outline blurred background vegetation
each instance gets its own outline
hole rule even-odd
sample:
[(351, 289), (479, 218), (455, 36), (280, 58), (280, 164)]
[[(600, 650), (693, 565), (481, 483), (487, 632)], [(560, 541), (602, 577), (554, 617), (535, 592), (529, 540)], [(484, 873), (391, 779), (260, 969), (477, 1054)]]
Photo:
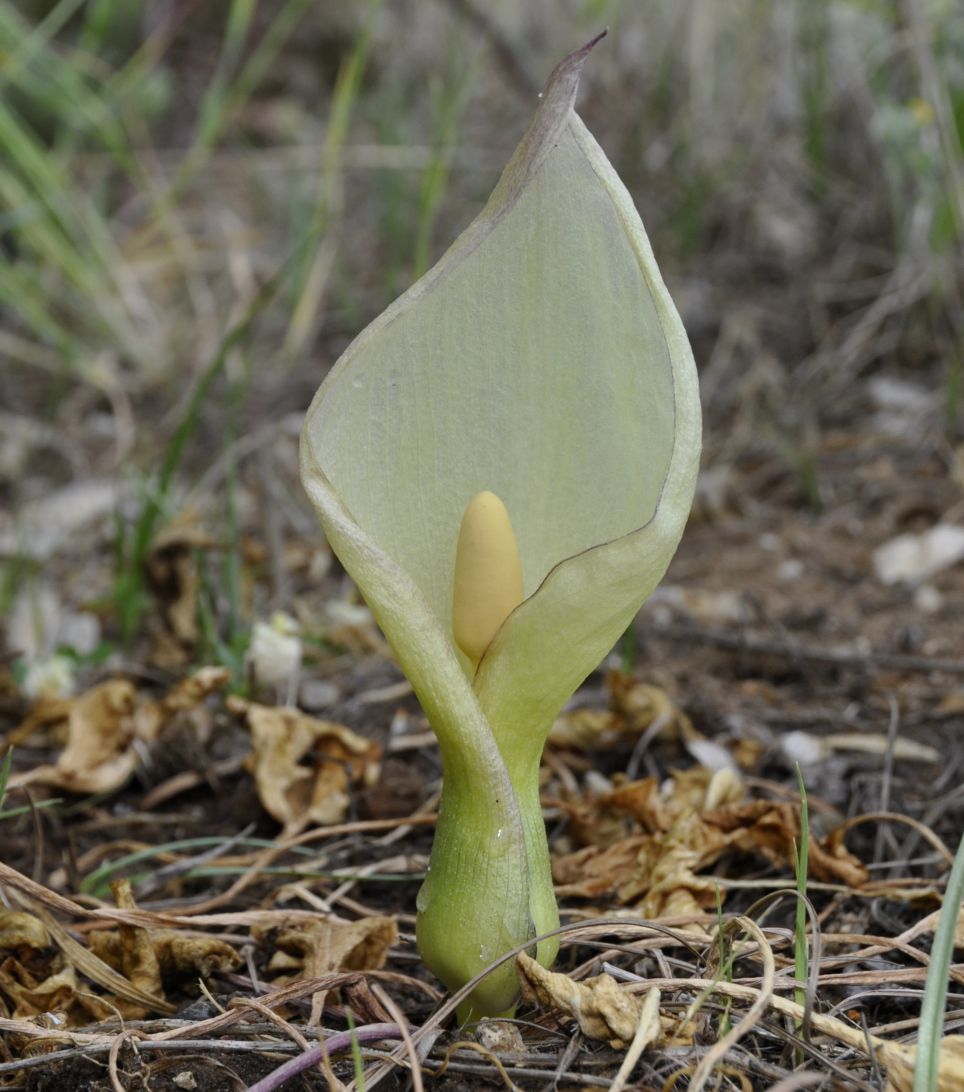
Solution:
[(585, 73), (579, 109), (635, 197), (694, 343), (707, 413), (707, 468), (752, 451), (790, 463), (799, 479), (801, 504), (817, 512), (825, 503), (813, 457), (822, 429), (859, 428), (864, 380), (909, 375), (940, 398), (948, 452), (960, 450), (962, 427), (964, 178), (964, 17), (959, 0), (210, 0), (0, 1), (0, 614), (56, 575), (60, 597), (97, 619), (95, 636), (44, 638), (94, 658), (125, 648), (148, 627), (159, 585), (183, 572), (156, 562), (164, 528), (193, 521), (200, 642), (190, 657), (242, 664), (252, 616), (291, 605), (295, 542), (319, 536), (297, 484), (295, 452), (299, 419), (325, 372), (354, 335), (433, 262), (484, 201), (533, 112), (538, 91), (557, 59), (608, 25)]

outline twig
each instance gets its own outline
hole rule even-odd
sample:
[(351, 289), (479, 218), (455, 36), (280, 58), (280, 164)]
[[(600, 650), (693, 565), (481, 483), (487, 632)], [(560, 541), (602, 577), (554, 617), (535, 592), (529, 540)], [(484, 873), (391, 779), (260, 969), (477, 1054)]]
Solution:
[(964, 675), (964, 660), (935, 658), (882, 652), (863, 652), (840, 649), (824, 649), (763, 639), (721, 629), (703, 628), (682, 624), (646, 624), (642, 629), (642, 636), (707, 645), (736, 652), (776, 656), (791, 660), (801, 660), (867, 670), (894, 670), (925, 673), (938, 672)]
[(398, 1025), (402, 1040), (409, 1057), (411, 1065), (410, 1070), (413, 1092), (423, 1092), (424, 1086), (422, 1078), (420, 1059), (417, 1054), (403, 1015), (398, 1006), (388, 993), (377, 983), (372, 983), (370, 988), (372, 993), (383, 1006)]
[[(894, 770), (895, 749), (900, 719), (900, 713), (897, 701), (893, 694), (887, 694), (890, 707), (890, 717), (888, 729), (888, 742), (881, 782), (881, 790), (879, 812), (889, 813)], [(875, 836), (874, 863), (879, 863), (883, 860), (885, 849), (885, 841), (889, 840), (891, 852), (895, 849), (895, 840), (891, 826), (882, 823), (878, 828)]]
[(342, 1032), (332, 1036), (323, 1043), (313, 1047), (282, 1065), (267, 1076), (248, 1088), (247, 1092), (273, 1092), (288, 1080), (317, 1064), (334, 1053), (350, 1049), (354, 1042), (372, 1042), (390, 1039), (397, 1040), (402, 1038), (401, 1028), (395, 1024), (372, 1024)]
[(120, 1031), (114, 1038), (109, 1047), (108, 1062), (109, 1076), (114, 1092), (125, 1092), (124, 1086), (121, 1082), (118, 1071), (118, 1060), (120, 1048), (126, 1039), (130, 1039), (133, 1049), (137, 1054), (137, 1047), (136, 1040), (142, 1037), (142, 1033), (133, 1029), (126, 1029)]

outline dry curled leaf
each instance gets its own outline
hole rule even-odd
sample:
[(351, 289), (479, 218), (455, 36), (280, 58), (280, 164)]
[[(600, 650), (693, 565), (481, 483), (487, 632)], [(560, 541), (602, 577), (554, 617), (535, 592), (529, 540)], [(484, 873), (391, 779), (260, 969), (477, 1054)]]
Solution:
[[(216, 971), (235, 970), (242, 962), (240, 955), (227, 943), (215, 937), (187, 935), (172, 929), (152, 929), (120, 922), (115, 929), (94, 930), (89, 937), (89, 947), (92, 954), (123, 977), (138, 993), (162, 999), (166, 989), (176, 988), (186, 983), (194, 983), (199, 978), (207, 978)], [(134, 996), (111, 998), (111, 1004), (127, 1018), (138, 1018), (153, 1010)], [(128, 880), (120, 880), (111, 885), (116, 904), (121, 909), (137, 909)]]
[(38, 767), (10, 777), (10, 788), (31, 784), (44, 784), (77, 793), (110, 793), (124, 785), (138, 764), (137, 742), (155, 742), (166, 723), (174, 716), (197, 706), (227, 682), (229, 674), (224, 668), (203, 668), (177, 685), (159, 701), (141, 697), (128, 680), (108, 680), (71, 699), (39, 702), (9, 742), (15, 742), (42, 727), (54, 733), (65, 731), (65, 744), (55, 763)]
[(654, 685), (638, 682), (632, 675), (613, 670), (606, 676), (610, 695), (610, 709), (580, 708), (563, 712), (555, 721), (548, 738), (549, 743), (557, 747), (581, 751), (602, 750), (630, 741), (648, 731), (665, 738), (689, 738), (696, 734), (690, 720), (672, 701), (665, 691)]
[(626, 733), (624, 722), (613, 711), (606, 709), (578, 708), (565, 711), (557, 717), (548, 735), (548, 745), (568, 750), (585, 751), (605, 749), (614, 746)]
[[(67, 737), (65, 746), (54, 765), (41, 765), (31, 771), (10, 777), (11, 788), (31, 783), (45, 784), (79, 793), (98, 793), (111, 792), (126, 782), (136, 766), (137, 756), (132, 746), (136, 730), (135, 718), (136, 692), (132, 684), (125, 680), (109, 680), (92, 688), (76, 698), (58, 703), (57, 711), (66, 721)], [(56, 726), (57, 721), (51, 718), (47, 725)]]
[(48, 947), (50, 943), (49, 935), (43, 924), (36, 916), (25, 911), (6, 910), (0, 913), (0, 953), (15, 953), (22, 957), (24, 952), (33, 953), (39, 952)]
[(230, 680), (231, 675), (229, 669), (218, 666), (207, 666), (199, 669), (191, 675), (178, 682), (159, 703), (160, 709), (167, 716), (195, 708), (211, 695), (224, 687)]
[[(69, 1025), (86, 1024), (91, 1019), (107, 1019), (120, 1011), (133, 1015), (174, 1009), (152, 988), (157, 982), (149, 972), (150, 955), (145, 953), (142, 936), (121, 938), (118, 932), (107, 934), (116, 942), (112, 958), (102, 959), (98, 953), (96, 940), (89, 949), (78, 942), (42, 907), (34, 907), (32, 911), (11, 911), (0, 915), (0, 1009), (5, 1004), (16, 1016), (25, 1018), (51, 1011), (63, 1012)], [(111, 995), (104, 1000), (92, 991), (81, 975), (105, 987)]]
[[(207, 979), (216, 972), (236, 970), (243, 962), (239, 953), (226, 942), (214, 937), (183, 934), (175, 930), (150, 930), (149, 936), (154, 958), (160, 972), (160, 980), (166, 989), (174, 989), (186, 983), (195, 983), (199, 979)], [(90, 949), (115, 970), (123, 969), (125, 940), (119, 930), (96, 930), (89, 935)]]
[(149, 581), (161, 607), (160, 614), (165, 629), (155, 634), (155, 661), (166, 666), (174, 667), (187, 662), (187, 653), (198, 641), (198, 593), (200, 582), (197, 557), (199, 552), (216, 546), (216, 540), (196, 524), (196, 513), (190, 512), (180, 521), (161, 532), (152, 542), (146, 565)]
[(532, 958), (521, 952), (516, 958), (524, 998), (547, 1008), (558, 1008), (577, 1020), (581, 1031), (589, 1038), (608, 1041), (615, 1049), (625, 1048), (636, 1037), (644, 1012), (650, 1023), (647, 1041), (652, 1042), (661, 1036), (657, 991), (657, 1003), (647, 1005), (645, 998), (630, 993), (619, 985), (612, 976), (604, 973), (580, 983), (563, 974), (548, 971)]
[(61, 966), (40, 978), (12, 957), (8, 957), (0, 965), (0, 997), (7, 999), (13, 1019), (25, 1019), (47, 1012), (66, 1011), (74, 1000), (78, 985), (75, 968), (68, 966)]
[[(728, 846), (745, 852), (762, 854), (777, 867), (792, 865), (795, 845), (799, 845), (801, 837), (799, 804), (756, 800), (718, 808), (704, 816), (706, 823), (724, 835)], [(812, 877), (823, 882), (843, 883), (856, 888), (866, 881), (868, 874), (865, 865), (845, 848), (842, 832), (837, 831), (822, 839), (809, 836), (809, 872)]]
[(183, 982), (195, 982), (199, 979), (209, 979), (214, 973), (238, 970), (243, 962), (242, 956), (228, 943), (215, 937), (183, 934), (173, 930), (159, 930), (152, 933), (152, 939), (160, 968), (162, 979), (169, 988)]
[[(384, 966), (388, 951), (397, 939), (397, 926), (394, 919), (386, 917), (371, 917), (353, 921), (346, 921), (333, 916), (326, 916), (281, 932), (272, 938), (277, 949), (270, 965), (297, 966), (306, 977), (319, 977), (331, 972), (351, 970), (360, 971), (379, 969)], [(275, 960), (280, 951), (286, 958)]]
[(248, 767), (255, 777), (259, 798), (266, 811), (283, 825), (285, 834), (297, 833), (311, 823), (327, 825), (339, 822), (344, 816), (349, 802), (348, 791), (351, 785), (371, 786), (378, 780), (380, 749), (379, 745), (334, 722), (318, 720), (291, 708), (273, 708), (231, 698), (229, 708), (245, 716), (251, 732), (254, 750), (248, 759)]
[(637, 735), (650, 731), (664, 738), (687, 738), (695, 732), (690, 720), (675, 704), (665, 691), (654, 685), (638, 681), (633, 675), (613, 670), (607, 676), (611, 705), (613, 709), (625, 722), (629, 731)]
[[(385, 964), (389, 949), (398, 937), (397, 926), (393, 918), (375, 916), (348, 922), (331, 915), (280, 932), (271, 938), (276, 948), (269, 963), (269, 970), (286, 972), (285, 977), (319, 978), (327, 974), (340, 971), (363, 971), (381, 969)], [(319, 1025), (327, 991), (321, 990), (313, 994), (309, 1025)]]
[(66, 1009), (73, 997), (76, 986), (76, 975), (51, 945), (50, 936), (40, 919), (28, 912), (7, 910), (0, 913), (0, 1012), (7, 1011), (14, 1019), (27, 1019), (43, 1012)]
[[(887, 1075), (886, 1092), (914, 1092), (917, 1064), (917, 1051), (913, 1045), (891, 1042), (882, 1043), (877, 1042), (877, 1056)], [(959, 1092), (964, 1086), (964, 1036), (949, 1035), (942, 1038), (939, 1053), (938, 1080), (933, 1092)]]
[[(799, 805), (761, 800), (742, 801), (743, 785), (733, 771), (698, 768), (675, 774), (668, 790), (652, 778), (620, 785), (609, 793), (584, 800), (572, 808), (571, 832), (588, 845), (553, 862), (553, 873), (559, 893), (595, 899), (610, 894), (622, 904), (636, 905), (647, 917), (692, 916), (716, 905), (716, 885), (712, 878), (699, 875), (729, 849), (763, 857), (779, 868), (792, 864), (794, 847), (801, 840)], [(839, 831), (822, 840), (811, 836), (809, 854), (811, 874), (818, 879), (858, 887), (868, 878), (865, 866), (846, 849)], [(613, 836), (622, 822), (623, 834)]]
[[(158, 998), (164, 997), (159, 964), (150, 933), (145, 927), (123, 923), (118, 924), (116, 932), (110, 937), (94, 932), (89, 940), (91, 950), (122, 975), (136, 989)], [(113, 1002), (124, 1017), (130, 1019), (144, 1019), (152, 1008), (124, 998), (116, 998)], [(117, 907), (121, 909), (136, 909), (128, 879), (114, 881), (112, 889)]]

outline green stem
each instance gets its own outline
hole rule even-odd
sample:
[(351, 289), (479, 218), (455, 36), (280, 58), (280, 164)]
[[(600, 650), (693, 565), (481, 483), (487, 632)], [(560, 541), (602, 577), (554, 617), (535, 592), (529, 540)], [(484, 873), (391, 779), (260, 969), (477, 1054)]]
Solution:
[[(487, 785), (458, 761), (459, 756), (442, 754), (446, 773), (428, 874), (417, 899), (416, 937), (425, 962), (450, 990), (457, 990), (505, 953), (559, 924), (553, 892), (546, 835), (539, 802), (538, 762), (513, 784), (503, 766)], [(486, 1016), (511, 1014), (520, 989), (514, 964), (506, 963), (485, 978), (458, 1011), (463, 1023)], [(554, 939), (540, 943), (536, 958), (548, 965), (554, 959), (559, 943)]]
[[(539, 780), (540, 761), (538, 757), (515, 776), (510, 767), (510, 773), (521, 813), (528, 866), (529, 884), (529, 911), (535, 934), (540, 935), (558, 928), (560, 923), (557, 903), (553, 885), (546, 829), (541, 806)], [(536, 958), (547, 969), (554, 963), (559, 947), (559, 937), (555, 936), (539, 942)]]

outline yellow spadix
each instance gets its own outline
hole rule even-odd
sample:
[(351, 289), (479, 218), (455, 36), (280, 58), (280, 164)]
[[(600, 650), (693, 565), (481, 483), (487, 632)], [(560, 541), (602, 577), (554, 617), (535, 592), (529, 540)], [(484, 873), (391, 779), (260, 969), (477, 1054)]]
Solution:
[(497, 495), (488, 490), (475, 495), (469, 503), (462, 518), (457, 547), (453, 586), (453, 634), (456, 642), (475, 667), (506, 619), (523, 600), (523, 576), (519, 549), (506, 506)]

